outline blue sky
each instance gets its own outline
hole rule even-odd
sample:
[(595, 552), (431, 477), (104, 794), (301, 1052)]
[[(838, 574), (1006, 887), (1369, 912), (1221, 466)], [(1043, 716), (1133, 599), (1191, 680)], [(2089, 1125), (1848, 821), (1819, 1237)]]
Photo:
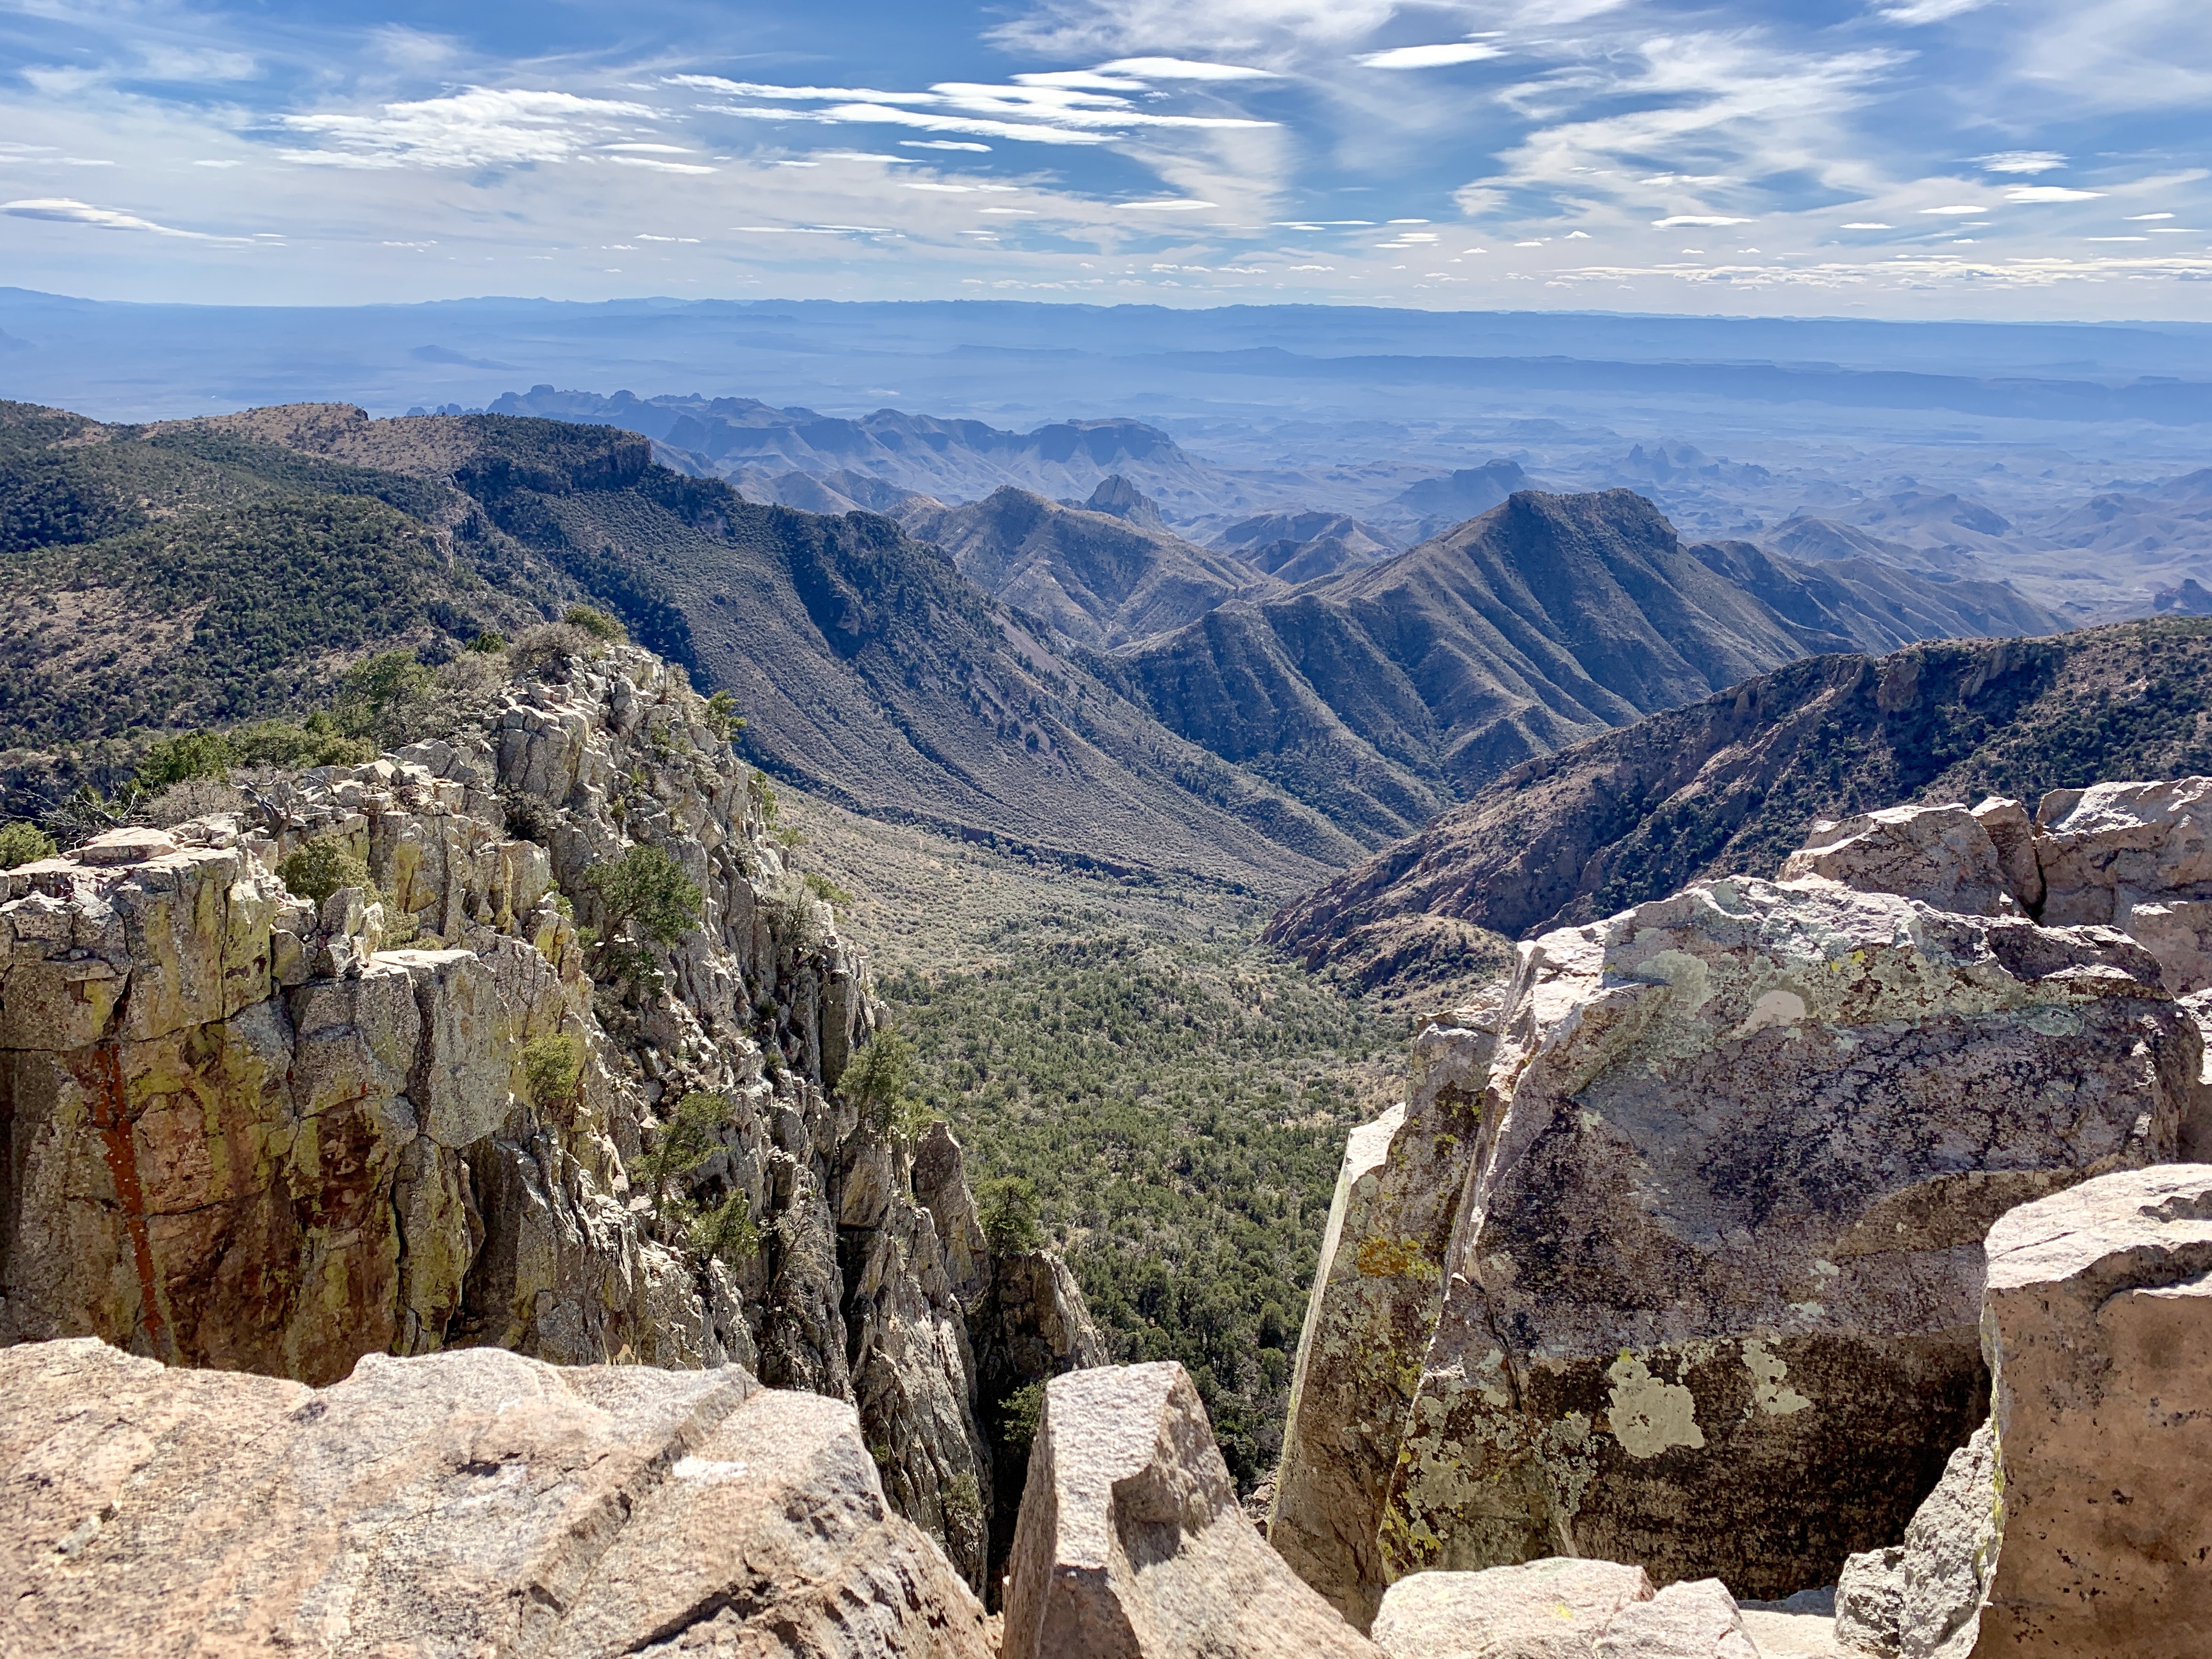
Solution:
[(331, 304), (477, 295), (1037, 299), (1936, 316), (2212, 318), (2212, 21), (2203, 0), (1753, 0), (1699, 6), (1659, 0), (1012, 0), (990, 6), (820, 0), (770, 7), (678, 0), (647, 9), (569, 3), (191, 6), (167, 0), (0, 1), (0, 283), (104, 298)]

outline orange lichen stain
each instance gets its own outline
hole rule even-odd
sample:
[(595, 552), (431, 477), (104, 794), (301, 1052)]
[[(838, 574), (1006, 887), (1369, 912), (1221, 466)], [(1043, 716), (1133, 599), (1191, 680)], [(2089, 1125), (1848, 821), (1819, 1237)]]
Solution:
[(173, 1363), (175, 1357), (160, 1310), (156, 1274), (137, 1164), (134, 1127), (126, 1113), (126, 1094), (118, 1048), (113, 1043), (94, 1044), (88, 1060), (70, 1066), (73, 1074), (89, 1098), (91, 1127), (100, 1134), (118, 1206), (124, 1217), (141, 1293), (141, 1321), (151, 1353)]
[(1362, 1241), (1355, 1258), (1358, 1272), (1367, 1277), (1402, 1277), (1417, 1271), (1425, 1265), (1422, 1250), (1414, 1241), (1372, 1237)]

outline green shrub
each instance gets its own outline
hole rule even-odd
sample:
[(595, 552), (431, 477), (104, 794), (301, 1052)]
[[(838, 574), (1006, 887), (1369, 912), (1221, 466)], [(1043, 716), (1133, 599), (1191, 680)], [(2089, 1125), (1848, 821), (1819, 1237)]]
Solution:
[(374, 888), (366, 863), (352, 851), (348, 841), (336, 834), (325, 834), (309, 840), (280, 862), (276, 872), (291, 893), (319, 905), (335, 892), (351, 886), (362, 889), (367, 895), (374, 896)]
[(706, 700), (705, 723), (723, 741), (732, 740), (746, 727), (746, 720), (736, 713), (736, 705), (732, 695), (726, 690), (717, 690)]
[(562, 622), (536, 625), (520, 633), (508, 653), (509, 668), (519, 676), (545, 678), (565, 676), (570, 663), (590, 653), (594, 643), (592, 637), (580, 628)]
[(486, 630), (478, 634), (467, 648), (472, 652), (486, 654), (494, 654), (503, 652), (507, 648), (507, 641), (496, 631)]
[(719, 1132), (734, 1118), (734, 1103), (720, 1094), (695, 1091), (684, 1096), (641, 1161), (638, 1183), (658, 1211), (669, 1199), (671, 1184), (703, 1164), (720, 1146)]
[(136, 779), (141, 788), (152, 792), (194, 779), (225, 777), (238, 758), (233, 745), (222, 733), (201, 730), (156, 740), (149, 745), (136, 769)]
[(338, 727), (348, 736), (375, 737), (389, 714), (402, 703), (428, 690), (434, 678), (430, 672), (410, 650), (391, 650), (369, 656), (348, 671), (343, 679), (334, 711)]
[(0, 869), (8, 869), (55, 856), (59, 849), (55, 838), (29, 821), (15, 820), (0, 825)]
[(582, 1076), (586, 1057), (583, 1042), (573, 1034), (557, 1033), (535, 1038), (525, 1045), (522, 1059), (526, 1086), (532, 1103), (542, 1109), (573, 1100)]
[(691, 1248), (702, 1257), (717, 1259), (733, 1267), (758, 1252), (761, 1242), (759, 1231), (750, 1213), (750, 1200), (742, 1190), (733, 1190), (717, 1206), (696, 1212), (686, 1228), (686, 1238)]
[(1012, 1392), (1000, 1407), (999, 1421), (1002, 1443), (1011, 1447), (1028, 1448), (1034, 1440), (1043, 1414), (1046, 1383), (1034, 1381)]
[(825, 875), (817, 872), (806, 872), (801, 876), (805, 886), (817, 896), (836, 909), (848, 908), (854, 901), (851, 891), (839, 885)]
[(1015, 1254), (1041, 1249), (1044, 1243), (1040, 1220), (1040, 1201), (1036, 1184), (1026, 1177), (1009, 1176), (987, 1182), (979, 1194), (978, 1217), (988, 1246), (996, 1254)]
[(650, 971), (651, 964), (641, 949), (623, 946), (618, 937), (627, 927), (643, 941), (672, 945), (698, 924), (704, 896), (672, 855), (661, 848), (640, 844), (593, 866), (583, 876), (584, 884), (596, 894), (605, 918), (598, 937), (598, 969), (632, 978)]
[(327, 713), (317, 710), (299, 724), (271, 719), (234, 728), (226, 734), (238, 765), (298, 769), (324, 766), (362, 764), (376, 757), (376, 744), (367, 738), (344, 736)]
[(895, 1029), (878, 1031), (854, 1057), (839, 1081), (839, 1090), (865, 1122), (879, 1133), (912, 1140), (926, 1131), (933, 1119), (918, 1088), (919, 1077), (913, 1044)]
[(574, 605), (566, 611), (562, 620), (569, 626), (579, 629), (598, 641), (609, 643), (624, 641), (628, 636), (626, 629), (619, 620), (606, 612), (589, 606)]

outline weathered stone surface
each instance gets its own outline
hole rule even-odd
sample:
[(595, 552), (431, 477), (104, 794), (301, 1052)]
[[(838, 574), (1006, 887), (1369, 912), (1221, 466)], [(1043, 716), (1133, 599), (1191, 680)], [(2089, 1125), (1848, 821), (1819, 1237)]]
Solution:
[(1388, 1569), (1474, 1568), (1566, 1553), (1641, 1563), (1657, 1579), (1715, 1573), (1755, 1597), (1832, 1581), (1845, 1554), (1894, 1538), (1984, 1412), (1978, 1332), (1984, 1231), (2006, 1208), (2094, 1174), (2169, 1159), (2196, 1091), (2202, 1043), (2141, 948), (2115, 933), (1943, 914), (1896, 896), (1742, 879), (1705, 884), (1597, 925), (1524, 945), (1492, 1072), (1504, 1109), (1468, 1192), (1447, 1265), (1447, 1294), (1407, 1427), (1381, 1538)]
[(1299, 1575), (1362, 1630), (1372, 1622), (1389, 1580), (1376, 1536), (1419, 1367), (1443, 1297), (1443, 1265), (1462, 1190), (1482, 1139), (1495, 1035), (1493, 1012), (1468, 1012), (1431, 1024), (1413, 1044), (1416, 1085), (1409, 1101), (1352, 1133), (1339, 1177), (1298, 1350), (1268, 1539)]
[(963, 1306), (972, 1304), (982, 1292), (988, 1271), (988, 1249), (966, 1179), (961, 1146), (946, 1122), (933, 1123), (915, 1149), (911, 1180), (915, 1201), (930, 1211), (940, 1243), (947, 1282)]
[(1423, 1572), (1397, 1581), (1384, 1595), (1370, 1635), (1377, 1646), (1395, 1659), (1591, 1659), (1598, 1639), (1627, 1605), (1651, 1600), (1654, 1589), (1642, 1568), (1608, 1562), (1551, 1558), (1543, 1560), (1474, 1572)]
[(2177, 898), (2212, 898), (2212, 779), (2194, 777), (2169, 781), (2115, 782), (2052, 792), (2044, 797), (2036, 811), (2036, 849), (2046, 890), (2042, 908), (2045, 921), (2059, 925), (2100, 923), (2125, 927), (2129, 912), (2136, 902), (2163, 902)]
[(1759, 1654), (1759, 1659), (1858, 1659), (1858, 1656), (1841, 1644), (1835, 1636), (1832, 1616), (1814, 1613), (1802, 1613), (1743, 1606), (1739, 1609), (1745, 1634)]
[(495, 1350), (362, 1362), (349, 1378), (319, 1391), (276, 1378), (177, 1370), (81, 1339), (0, 1351), (0, 1577), (11, 1590), (0, 1611), (0, 1651), (50, 1656), (293, 1654), (458, 1659), (487, 1654), (586, 1659), (617, 1653), (988, 1659), (981, 1610), (929, 1540), (887, 1507), (849, 1405), (762, 1389), (741, 1370), (682, 1373), (635, 1367), (559, 1369)]
[(2007, 890), (2030, 915), (2039, 915), (2045, 898), (2045, 884), (2034, 842), (2034, 822), (2022, 803), (2008, 798), (1987, 797), (1972, 809), (1972, 814), (1988, 836), (2003, 874)]
[(1622, 1608), (1596, 1640), (1597, 1659), (1760, 1659), (1746, 1633), (1734, 1600), (1720, 1580), (1705, 1579), (1670, 1584), (1650, 1600), (1632, 1602)]
[(2005, 868), (1981, 817), (1959, 804), (1926, 807), (1899, 806), (1814, 824), (1804, 847), (1786, 859), (1780, 875), (1785, 882), (1819, 876), (1863, 891), (1892, 893), (1921, 899), (1939, 910), (1990, 916), (2022, 914), (2022, 906), (2010, 890)]
[(1279, 1659), (1279, 1655), (1372, 1656), (1379, 1651), (1291, 1572), (1243, 1516), (1195, 1388), (1178, 1364), (1165, 1363), (1076, 1371), (1050, 1382), (1024, 1498), (1006, 1599), (1002, 1659), (1152, 1659), (1203, 1655), (1211, 1659)]
[[(1991, 1425), (1985, 1424), (1948, 1461), (1944, 1474), (1907, 1528), (1897, 1571), (1897, 1650), (1906, 1659), (1964, 1659), (1973, 1649), (1976, 1616), (1995, 1558), (2002, 1504), (1996, 1444)], [(1844, 1628), (1839, 1605), (1838, 1630)]]
[(1853, 1652), (1880, 1656), (1893, 1656), (1898, 1650), (1903, 1597), (1903, 1546), (1888, 1546), (1849, 1556), (1842, 1567), (1837, 1589), (1834, 1628), (1838, 1638)]
[[(2202, 1653), (2212, 1618), (2212, 1165), (2183, 1164), (2118, 1172), (2011, 1211), (1990, 1232), (1984, 1327), (1993, 1377), (1993, 1421), (2001, 1471), (1978, 1496), (2001, 1508), (1996, 1549), (1972, 1654), (2169, 1659)], [(1905, 1637), (1912, 1640), (1914, 1609), (1907, 1599)]]
[[(866, 1155), (854, 1111), (831, 1093), (836, 1071), (881, 1022), (866, 964), (785, 869), (753, 789), (680, 669), (620, 645), (551, 680), (507, 686), (481, 736), (467, 732), (368, 763), (258, 782), (248, 814), (102, 836), (74, 854), (0, 872), (0, 1343), (88, 1334), (176, 1364), (249, 1369), (320, 1384), (346, 1376), (362, 1355), (495, 1345), (557, 1362), (757, 1366), (766, 1380), (860, 1401), (868, 1443), (897, 1449), (886, 1465), (894, 1502), (951, 1542), (980, 1583), (981, 1555), (957, 1544), (990, 1507), (960, 1301), (896, 1158)], [(589, 978), (578, 924), (605, 927), (590, 868), (639, 844), (666, 850), (703, 891), (701, 925), (672, 947), (653, 946), (658, 986), (611, 997)], [(713, 1154), (649, 1196), (631, 1183), (678, 1101), (696, 1091), (727, 1103)], [(313, 836), (336, 836), (365, 860), (375, 886), (301, 900), (271, 872)], [(760, 1248), (709, 1260), (692, 1246), (683, 1217), (741, 1203)], [(574, 1085), (532, 1095), (527, 1046), (560, 1036), (584, 1062)]]

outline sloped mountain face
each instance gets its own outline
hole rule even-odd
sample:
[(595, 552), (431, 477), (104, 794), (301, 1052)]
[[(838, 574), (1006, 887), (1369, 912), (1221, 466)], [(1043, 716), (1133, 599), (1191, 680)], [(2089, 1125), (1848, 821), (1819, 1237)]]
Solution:
[(2036, 802), (2045, 792), (2113, 778), (2212, 773), (2212, 621), (2172, 617), (2036, 640), (1922, 644), (1885, 657), (1816, 657), (1511, 769), (1431, 824), (1279, 913), (1267, 937), (1315, 967), (1333, 963), (1369, 984), (1448, 969), (1462, 957), (1469, 927), (1515, 938), (1601, 918), (1697, 880), (1730, 872), (1772, 878), (1811, 822), (1905, 802), (1975, 801), (1990, 793)]
[[(1171, 727), (1270, 778), (1364, 839), (1402, 836), (1507, 768), (1655, 710), (1689, 702), (1809, 652), (1850, 649), (1861, 619), (1824, 609), (1817, 594), (1792, 589), (1790, 616), (1747, 590), (1724, 567), (1745, 556), (1685, 547), (1650, 503), (1626, 490), (1571, 497), (1522, 491), (1491, 513), (1401, 556), (1259, 605), (1228, 605), (1176, 634), (1127, 653), (1121, 679)], [(1788, 586), (1779, 565), (1767, 575)]]
[(754, 399), (564, 392), (541, 385), (523, 394), (507, 393), (489, 406), (490, 412), (623, 427), (666, 446), (694, 471), (730, 477), (746, 467), (767, 471), (850, 472), (949, 501), (975, 500), (1009, 483), (1053, 498), (1085, 498), (1107, 477), (1120, 474), (1180, 516), (1234, 509), (1245, 501), (1244, 489), (1188, 457), (1166, 432), (1127, 418), (1053, 422), (1024, 434), (997, 428), (978, 421), (940, 419), (885, 409), (856, 419), (824, 416), (804, 408), (776, 409)]
[(1150, 530), (1165, 532), (1168, 528), (1157, 504), (1119, 473), (1103, 479), (1084, 502), (1063, 501), (1062, 506), (1074, 506), (1114, 517)]
[(1408, 487), (1387, 505), (1393, 510), (1432, 526), (1456, 523), (1494, 507), (1516, 493), (1530, 488), (1530, 482), (1518, 464), (1507, 459), (1495, 459), (1480, 467), (1456, 470), (1443, 477), (1423, 480)]
[(1878, 537), (1857, 527), (1823, 517), (1800, 515), (1788, 520), (1765, 535), (1764, 544), (1768, 552), (1802, 563), (1816, 564), (1831, 561), (1867, 559), (1917, 571), (1953, 576), (1982, 574), (1984, 567), (1969, 554), (1953, 550), (1917, 548)]
[(1212, 553), (1131, 518), (1059, 504), (1008, 486), (978, 501), (952, 507), (917, 497), (896, 515), (910, 536), (945, 550), (962, 574), (987, 591), (1081, 644), (1107, 649), (1181, 627), (1233, 598), (1262, 598), (1281, 591), (1281, 584), (1232, 556)]
[(1936, 637), (2006, 637), (2061, 631), (2063, 619), (2001, 581), (1975, 580), (1929, 581), (1880, 559), (1839, 559), (1809, 567), (1771, 556), (1745, 543), (1732, 542), (1699, 546), (1693, 550), (1700, 561), (1796, 623), (1843, 632), (1862, 650), (1886, 650)]
[[(453, 649), (483, 629), (536, 621), (584, 599), (620, 615), (640, 642), (684, 666), (702, 689), (730, 690), (750, 720), (744, 743), (755, 763), (854, 806), (1116, 868), (1160, 868), (1285, 894), (1350, 861), (1358, 849), (1319, 815), (1169, 732), (887, 519), (863, 514), (833, 519), (746, 502), (721, 481), (681, 477), (653, 462), (648, 440), (627, 432), (494, 415), (371, 421), (356, 408), (319, 404), (147, 428), (100, 428), (72, 415), (17, 409), (0, 493), (16, 545), (0, 570), (21, 665), (0, 693), (8, 741), (40, 744), (297, 710), (362, 652), (398, 645)], [(42, 666), (42, 652), (59, 653), (70, 675)], [(1121, 520), (1080, 514), (1129, 537)]]
[(1322, 578), (1388, 557), (1407, 544), (1390, 532), (1340, 514), (1308, 510), (1257, 515), (1230, 526), (1209, 544), (1217, 550), (1231, 553), (1291, 586)]
[[(749, 465), (729, 476), (729, 479), (749, 501), (793, 507), (804, 511), (836, 516), (857, 510), (895, 514), (906, 502), (921, 498), (918, 492), (845, 470), (824, 474), (801, 472), (773, 472)], [(675, 466), (692, 476), (714, 476), (710, 471), (694, 467)], [(666, 459), (670, 453), (657, 447), (656, 456)]]

